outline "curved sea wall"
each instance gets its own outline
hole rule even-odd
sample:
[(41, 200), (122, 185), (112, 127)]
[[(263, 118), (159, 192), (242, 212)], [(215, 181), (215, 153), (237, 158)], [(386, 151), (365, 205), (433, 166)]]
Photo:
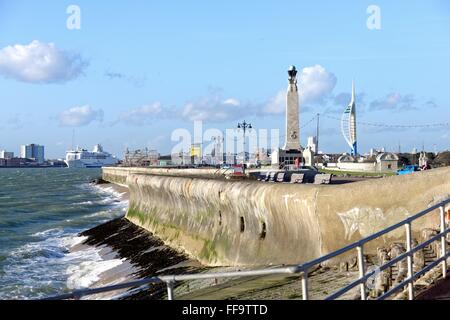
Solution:
[[(130, 201), (127, 217), (130, 221), (154, 233), (171, 246), (182, 249), (207, 265), (259, 265), (301, 263), (318, 257), (386, 227), (445, 199), (450, 197), (450, 168), (443, 168), (402, 176), (396, 176), (338, 185), (299, 185), (268, 183), (253, 181), (228, 181), (216, 178), (213, 172), (198, 174), (202, 170), (148, 169), (124, 168), (103, 168), (103, 179), (129, 187)], [(404, 239), (404, 229), (402, 228), (386, 237), (375, 241), (367, 248), (368, 252), (393, 241)], [(413, 225), (414, 236), (419, 238), (419, 232), (425, 228), (435, 228), (438, 224), (438, 214), (425, 218)]]
[(221, 178), (226, 171), (228, 170), (224, 169), (204, 168), (200, 169), (187, 169), (165, 168), (142, 168), (134, 167), (136, 168), (116, 167), (102, 168), (102, 177), (104, 180), (112, 182), (123, 186), (127, 186), (126, 180), (129, 174), (150, 174), (154, 175), (177, 176), (205, 177), (208, 178)]

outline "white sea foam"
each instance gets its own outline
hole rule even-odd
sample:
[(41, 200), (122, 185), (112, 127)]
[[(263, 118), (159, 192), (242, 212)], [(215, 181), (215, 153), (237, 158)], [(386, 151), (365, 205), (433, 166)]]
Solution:
[(67, 282), (67, 287), (70, 289), (76, 289), (87, 288), (100, 279), (100, 275), (106, 271), (118, 266), (123, 263), (124, 259), (114, 259), (110, 260), (85, 261), (77, 265), (68, 267), (66, 274), (69, 276)]
[[(123, 200), (122, 193), (116, 191), (111, 187), (96, 187), (85, 184), (82, 189), (96, 193), (88, 202), (84, 192), (78, 199), (80, 205), (88, 206), (90, 212), (86, 215), (63, 217), (59, 225), (51, 220), (51, 226), (30, 236), (30, 241), (12, 248), (5, 257), (0, 279), (0, 299), (17, 299), (40, 298), (63, 291), (68, 288), (73, 289), (87, 287), (100, 279), (102, 273), (123, 263), (121, 259), (103, 260), (99, 253), (100, 249), (95, 247), (85, 246), (75, 251), (70, 251), (73, 247), (84, 242), (88, 238), (78, 236), (78, 232), (86, 229), (94, 224), (99, 224), (123, 215), (127, 208), (128, 202)], [(94, 208), (89, 208), (90, 205), (104, 205), (97, 213)]]
[(102, 194), (108, 194), (113, 196), (117, 199), (121, 199), (126, 193), (123, 193), (116, 190), (112, 187), (110, 186), (108, 187), (96, 185), (89, 185), (88, 188), (95, 190), (95, 192)]
[(95, 203), (92, 201), (82, 201), (84, 202), (75, 203), (75, 205), (92, 205)]
[(66, 247), (70, 249), (77, 245), (82, 243), (89, 238), (86, 236), (74, 236), (72, 237), (68, 237), (64, 238), (62, 242), (64, 245)]
[(40, 237), (44, 238), (48, 237), (53, 236), (53, 237), (62, 235), (64, 232), (62, 228), (54, 228), (35, 233), (31, 236), (36, 237)]

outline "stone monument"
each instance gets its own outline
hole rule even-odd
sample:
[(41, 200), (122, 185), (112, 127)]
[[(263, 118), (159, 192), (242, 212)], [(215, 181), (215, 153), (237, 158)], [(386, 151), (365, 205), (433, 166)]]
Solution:
[(302, 149), (300, 143), (299, 111), (299, 99), (297, 83), (297, 71), (295, 66), (291, 66), (288, 71), (288, 86), (286, 104), (286, 120), (285, 143), (282, 149), (274, 150), (272, 154), (272, 165), (287, 168), (292, 168), (295, 164), (297, 159), (297, 163), (304, 163), (302, 156)]
[(286, 117), (285, 146), (284, 144), (283, 150), (301, 150), (300, 143), (299, 120), (299, 100), (297, 82), (297, 71), (295, 66), (291, 66), (288, 71), (289, 79), (288, 77), (289, 84), (287, 92)]

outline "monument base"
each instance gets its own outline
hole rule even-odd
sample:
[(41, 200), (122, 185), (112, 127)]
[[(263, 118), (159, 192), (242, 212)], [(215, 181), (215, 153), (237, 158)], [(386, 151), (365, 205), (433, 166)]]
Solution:
[(272, 154), (272, 167), (285, 168), (292, 168), (296, 166), (296, 164), (298, 164), (303, 165), (304, 161), (303, 157), (302, 152), (301, 150), (292, 150), (276, 149)]

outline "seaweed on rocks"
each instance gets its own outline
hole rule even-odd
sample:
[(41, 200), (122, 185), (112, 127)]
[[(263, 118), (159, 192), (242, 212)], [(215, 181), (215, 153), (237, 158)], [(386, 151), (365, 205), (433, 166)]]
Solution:
[[(79, 235), (87, 237), (83, 244), (93, 246), (101, 246), (105, 245), (113, 249), (121, 259), (126, 259), (138, 269), (132, 276), (139, 279), (170, 274), (192, 273), (201, 271), (206, 269), (206, 267), (176, 266), (181, 263), (193, 260), (185, 254), (165, 245), (163, 241), (148, 231), (132, 223), (125, 218), (119, 218), (93, 228), (83, 232)], [(135, 293), (128, 295), (124, 299), (138, 300), (155, 299), (162, 299), (166, 294), (166, 285), (162, 283), (149, 285), (147, 288)], [(130, 290), (137, 289), (132, 287)], [(181, 285), (181, 282), (175, 285)]]

